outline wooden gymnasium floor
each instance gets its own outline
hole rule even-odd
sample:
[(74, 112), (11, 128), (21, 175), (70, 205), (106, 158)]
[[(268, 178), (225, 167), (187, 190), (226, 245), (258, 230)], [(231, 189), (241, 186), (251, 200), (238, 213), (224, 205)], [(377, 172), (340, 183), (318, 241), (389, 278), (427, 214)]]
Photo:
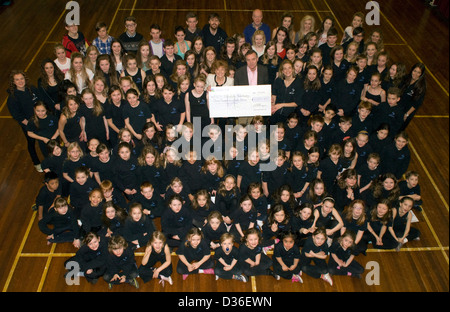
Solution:
[[(416, 214), (420, 222), (414, 224), (422, 233), (421, 240), (408, 243), (400, 252), (368, 250), (367, 256), (358, 256), (356, 260), (365, 266), (371, 261), (378, 263), (380, 270), (379, 285), (369, 285), (365, 280), (371, 268), (359, 279), (333, 277), (335, 284), (331, 287), (323, 281), (304, 276), (304, 284), (293, 284), (289, 281), (275, 281), (270, 277), (255, 277), (245, 284), (237, 281), (215, 281), (213, 276), (193, 276), (183, 282), (180, 275), (173, 273), (174, 285), (163, 287), (154, 281), (142, 285), (139, 291), (162, 292), (342, 292), (448, 292), (449, 288), (449, 126), (448, 21), (443, 21), (423, 5), (423, 1), (394, 1), (380, 0), (381, 14), (381, 28), (385, 37), (386, 49), (395, 61), (403, 61), (408, 68), (418, 61), (424, 62), (427, 67), (428, 92), (424, 104), (408, 128), (412, 158), (410, 168), (419, 171), (425, 210)], [(36, 214), (30, 208), (42, 183), (42, 175), (35, 172), (26, 150), (25, 140), (16, 123), (10, 116), (6, 104), (9, 72), (13, 69), (25, 69), (36, 85), (39, 61), (46, 57), (53, 57), (52, 48), (54, 43), (60, 41), (64, 33), (65, 1), (20, 1), (2, 10), (0, 18), (1, 65), (0, 80), (0, 149), (1, 153), (0, 178), (0, 285), (3, 292), (100, 292), (108, 290), (103, 280), (93, 287), (82, 278), (80, 286), (67, 286), (63, 277), (65, 260), (76, 251), (71, 244), (46, 245), (45, 236), (38, 230)], [(296, 31), (302, 17), (308, 13), (320, 21), (329, 14), (335, 18), (340, 36), (356, 11), (365, 11), (365, 1), (311, 0), (246, 1), (228, 0), (219, 1), (127, 0), (94, 1), (78, 0), (81, 7), (81, 30), (91, 41), (95, 36), (94, 24), (101, 19), (110, 25), (110, 33), (115, 37), (124, 30), (123, 19), (129, 15), (137, 16), (139, 30), (148, 40), (150, 23), (163, 24), (164, 38), (170, 37), (175, 24), (183, 24), (186, 11), (197, 11), (201, 27), (206, 23), (208, 14), (218, 12), (223, 18), (222, 25), (229, 35), (242, 31), (251, 19), (251, 11), (256, 8), (264, 9), (264, 21), (273, 28), (278, 25), (280, 16), (284, 10), (291, 10), (296, 16)], [(121, 285), (111, 290), (117, 292), (135, 292), (131, 285)], [(144, 252), (141, 248), (136, 254), (138, 265)], [(365, 27), (369, 33), (373, 27)], [(173, 255), (174, 266), (177, 260)]]

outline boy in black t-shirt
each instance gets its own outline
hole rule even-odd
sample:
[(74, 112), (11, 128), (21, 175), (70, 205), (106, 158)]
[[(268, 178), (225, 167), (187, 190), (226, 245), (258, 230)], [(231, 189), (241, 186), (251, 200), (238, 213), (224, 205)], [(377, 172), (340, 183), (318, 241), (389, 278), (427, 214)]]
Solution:
[(379, 154), (375, 153), (370, 153), (367, 158), (367, 162), (365, 165), (361, 165), (358, 169), (358, 184), (360, 187), (360, 192), (361, 194), (365, 191), (369, 189), (371, 185), (373, 180), (377, 178), (380, 174), (380, 171), (378, 167), (380, 162), (380, 158)]
[(175, 54), (175, 45), (173, 41), (169, 39), (166, 39), (163, 45), (164, 53), (164, 55), (160, 58), (161, 64), (161, 69), (167, 76), (168, 78), (173, 72), (173, 68), (176, 61), (183, 59), (177, 54)]
[(44, 186), (42, 186), (37, 196), (35, 201), (36, 207), (38, 211), (38, 219), (41, 220), (49, 211), (49, 210), (53, 205), (55, 199), (61, 196), (61, 188), (58, 175), (54, 172), (50, 171), (45, 173), (44, 180)]
[(327, 42), (319, 47), (321, 49), (323, 58), (322, 57), (323, 66), (330, 65), (331, 63), (331, 59), (330, 55), (331, 51), (336, 45), (338, 32), (335, 28), (332, 28), (328, 30), (327, 37)]
[(197, 29), (198, 19), (197, 15), (194, 12), (190, 12), (186, 14), (186, 21), (187, 27), (185, 28), (186, 34), (185, 40), (192, 42), (194, 38), (198, 36), (202, 37), (202, 31), (199, 27)]
[(414, 171), (408, 171), (405, 175), (406, 179), (398, 183), (400, 190), (400, 195), (399, 200), (406, 196), (411, 197), (414, 201), (413, 208), (419, 209), (417, 211), (422, 211), (421, 204), (422, 206), (421, 192), (419, 182), (419, 176), (418, 172)]

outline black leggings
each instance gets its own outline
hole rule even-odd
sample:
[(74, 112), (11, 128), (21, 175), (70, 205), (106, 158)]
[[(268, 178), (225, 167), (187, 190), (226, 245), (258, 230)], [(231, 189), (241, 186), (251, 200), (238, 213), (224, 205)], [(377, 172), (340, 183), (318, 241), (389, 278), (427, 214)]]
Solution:
[(258, 266), (252, 267), (247, 262), (243, 261), (241, 262), (241, 266), (243, 274), (250, 276), (266, 275), (272, 264), (272, 260), (266, 255), (262, 253), (261, 254), (261, 258), (260, 263)]
[[(322, 274), (324, 274), (328, 273), (328, 266), (326, 260), (317, 258), (312, 258), (302, 257), (300, 261), (301, 266), (301, 270), (307, 274), (308, 275), (314, 278), (320, 278)], [(313, 261), (315, 265), (312, 264)]]
[(34, 165), (37, 165), (41, 163), (37, 154), (36, 147), (36, 140), (28, 136), (27, 131), (24, 125), (21, 124), (21, 129), (27, 141), (27, 146), (28, 152)]
[[(299, 274), (301, 269), (300, 265), (300, 261), (297, 266), (294, 270), (290, 271), (283, 271), (283, 270), (279, 262), (275, 259), (273, 259), (273, 265), (274, 273), (285, 279), (292, 279), (293, 274)], [(288, 264), (284, 263), (288, 266), (290, 266), (290, 264)]]

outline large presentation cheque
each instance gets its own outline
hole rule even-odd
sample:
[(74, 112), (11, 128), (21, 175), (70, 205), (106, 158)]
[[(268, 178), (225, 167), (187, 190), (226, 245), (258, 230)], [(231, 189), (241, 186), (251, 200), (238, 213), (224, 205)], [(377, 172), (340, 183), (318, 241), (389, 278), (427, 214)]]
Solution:
[(211, 118), (241, 117), (264, 116), (271, 116), (271, 85), (258, 85), (256, 86), (241, 86), (219, 87), (212, 87), (209, 93), (209, 109)]

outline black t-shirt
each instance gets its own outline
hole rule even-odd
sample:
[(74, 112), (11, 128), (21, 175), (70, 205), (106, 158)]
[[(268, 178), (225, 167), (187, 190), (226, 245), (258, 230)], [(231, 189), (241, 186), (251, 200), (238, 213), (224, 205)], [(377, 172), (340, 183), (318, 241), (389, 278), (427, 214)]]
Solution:
[(85, 118), (85, 130), (88, 140), (95, 138), (99, 139), (101, 143), (106, 143), (106, 129), (103, 117), (104, 117), (104, 110), (102, 105), (103, 112), (97, 116), (94, 113), (93, 108), (88, 108), (83, 102), (79, 109), (81, 116)]
[[(218, 243), (220, 239), (220, 238), (223, 234), (227, 233), (227, 229), (223, 222), (221, 222), (219, 226), (216, 230), (212, 229), (212, 228), (209, 223), (205, 224), (202, 229), (203, 235), (204, 233), (204, 238), (208, 243), (213, 242)], [(217, 249), (218, 250), (222, 248)], [(217, 257), (217, 252), (216, 255)]]
[(343, 169), (342, 161), (343, 160), (339, 159), (336, 165), (328, 156), (327, 158), (321, 161), (319, 167), (319, 171), (323, 172), (322, 173), (321, 178), (323, 181), (325, 185), (327, 191), (330, 192), (332, 191), (332, 187), (339, 172)]
[(168, 103), (161, 99), (155, 102), (155, 111), (153, 112), (156, 118), (156, 121), (160, 123), (161, 125), (165, 126), (170, 123), (177, 126), (180, 122), (180, 117), (182, 113), (185, 113), (185, 107), (184, 103), (173, 98), (172, 102)]
[(190, 262), (195, 261), (199, 261), (205, 256), (210, 255), (210, 249), (207, 243), (204, 239), (202, 239), (199, 244), (196, 248), (193, 248), (188, 242), (188, 246), (186, 246), (184, 242), (182, 245), (181, 243), (176, 252), (177, 255), (184, 255), (187, 261)]
[(52, 205), (55, 199), (58, 195), (61, 195), (61, 184), (59, 187), (56, 191), (52, 192), (50, 191), (46, 185), (45, 185), (43, 186), (42, 186), (36, 198), (36, 206), (43, 206), (43, 212), (44, 216), (48, 211), (49, 209)]
[(212, 46), (214, 47), (217, 54), (219, 54), (220, 51), (223, 44), (224, 44), (225, 40), (228, 36), (227, 34), (222, 28), (218, 27), (215, 35), (212, 34), (210, 30), (210, 25), (206, 24), (202, 30), (203, 37), (204, 41), (204, 46), (207, 47)]
[(27, 131), (33, 132), (34, 134), (50, 139), (55, 133), (58, 128), (58, 121), (56, 117), (52, 115), (47, 115), (47, 117), (43, 119), (38, 119), (38, 125), (37, 127), (33, 120), (30, 120), (27, 125)]
[(245, 230), (249, 228), (250, 223), (256, 223), (257, 216), (257, 212), (253, 209), (248, 212), (245, 212), (241, 209), (237, 209), (232, 212), (230, 217), (233, 221), (234, 224), (238, 224), (240, 225), (242, 230)]
[(261, 172), (260, 168), (259, 163), (254, 166), (250, 165), (248, 162), (244, 162), (239, 169), (238, 176), (239, 174), (242, 178), (240, 188), (241, 193), (247, 193), (247, 189), (250, 184), (250, 183), (255, 182), (261, 183)]
[[(68, 39), (73, 42), (79, 52), (86, 56), (86, 40), (82, 32), (78, 32), (78, 38), (76, 39), (73, 38), (69, 36), (68, 35)], [(74, 52), (73, 50), (72, 52)]]
[(352, 250), (351, 248), (347, 248), (347, 250), (344, 250), (338, 241), (335, 241), (330, 247), (330, 253), (332, 253), (336, 255), (338, 259), (345, 262), (349, 259), (352, 254)]
[(114, 176), (112, 170), (112, 166), (114, 162), (111, 156), (108, 162), (103, 162), (97, 157), (93, 159), (93, 160), (90, 167), (92, 172), (98, 172), (100, 177), (100, 181), (108, 180), (112, 182), (114, 181)]
[(62, 181), (63, 177), (63, 164), (64, 162), (67, 157), (67, 149), (63, 146), (62, 151), (60, 156), (54, 156), (53, 154), (49, 154), (49, 156), (44, 159), (41, 163), (41, 167), (43, 170), (48, 169), (58, 174), (60, 181)]
[(74, 162), (74, 161), (67, 159), (63, 162), (63, 173), (67, 173), (67, 174), (71, 179), (75, 180), (75, 170), (80, 167), (85, 166), (87, 166), (87, 162), (85, 157), (81, 158), (77, 161)]
[(239, 251), (238, 249), (233, 247), (229, 253), (228, 254), (220, 247), (215, 250), (216, 267), (224, 268), (222, 267), (224, 267), (222, 263), (219, 261), (217, 261), (221, 258), (230, 266), (234, 259), (239, 260)]
[(129, 122), (132, 127), (137, 134), (141, 134), (144, 126), (148, 120), (152, 118), (152, 113), (149, 108), (149, 106), (144, 103), (140, 102), (136, 107), (132, 107), (132, 106), (128, 104), (124, 106), (123, 111), (123, 120), (129, 118)]
[(378, 167), (374, 170), (370, 170), (367, 164), (367, 163), (363, 164), (358, 168), (358, 175), (361, 175), (360, 180), (360, 186), (361, 188), (366, 186), (367, 185), (377, 177), (379, 176), (380, 172), (380, 171)]
[(305, 254), (310, 252), (313, 251), (314, 253), (318, 253), (323, 251), (326, 254), (328, 254), (329, 250), (328, 246), (326, 242), (326, 240), (321, 246), (317, 246), (314, 244), (313, 237), (309, 237), (306, 241), (301, 252), (301, 256), (305, 258), (306, 258)]
[(107, 102), (105, 106), (105, 115), (106, 119), (112, 119), (112, 121), (117, 128), (120, 129), (124, 128), (125, 126), (123, 114), (123, 110), (124, 108), (127, 104), (125, 100), (121, 100), (121, 104), (119, 107), (115, 105), (112, 103)]
[(262, 247), (259, 245), (252, 249), (251, 249), (245, 244), (241, 244), (239, 250), (239, 261), (241, 261), (243, 262), (248, 259), (255, 261), (257, 255), (262, 253)]
[(300, 259), (300, 250), (294, 245), (291, 249), (287, 250), (285, 248), (282, 241), (279, 242), (279, 243), (275, 245), (273, 253), (272, 259), (276, 261), (275, 258), (281, 258), (284, 263), (289, 267), (289, 266), (293, 265), (295, 259)]
[(68, 141), (69, 142), (73, 142), (77, 141), (78, 142), (80, 140), (79, 137), (81, 133), (81, 129), (80, 122), (81, 115), (80, 111), (77, 111), (75, 115), (71, 118), (68, 118), (65, 126), (63, 130), (65, 136)]

